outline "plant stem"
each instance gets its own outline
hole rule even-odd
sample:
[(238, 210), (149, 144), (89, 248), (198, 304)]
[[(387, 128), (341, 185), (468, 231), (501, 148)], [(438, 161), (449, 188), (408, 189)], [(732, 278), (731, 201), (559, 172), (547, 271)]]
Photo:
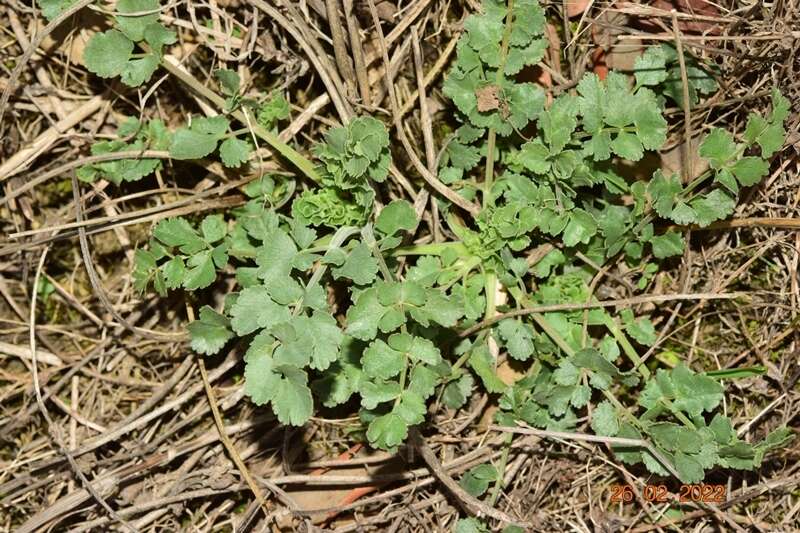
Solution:
[[(351, 235), (358, 232), (358, 228), (347, 226), (343, 226), (337, 230), (335, 234), (329, 240), (329, 244), (324, 248), (326, 251), (340, 247)], [(327, 269), (327, 265), (317, 262), (315, 268), (311, 277), (306, 285), (306, 291), (320, 281)], [(305, 294), (294, 309), (292, 315), (297, 316), (302, 309), (305, 299)]]
[(486, 300), (485, 318), (490, 318), (496, 315), (496, 301), (497, 279), (496, 274), (492, 272), (486, 274), (484, 288)]
[(443, 242), (441, 243), (435, 243), (412, 245), (397, 248), (391, 252), (391, 255), (396, 256), (432, 255), (441, 255), (447, 250), (452, 250), (458, 253), (459, 257), (467, 257), (472, 256), (462, 242)]
[[(365, 243), (370, 249), (373, 255), (376, 259), (380, 270), (386, 282), (391, 282), (395, 281), (395, 277), (388, 267), (375, 239), (371, 224), (367, 223), (362, 230), (362, 236)], [(409, 366), (409, 359), (408, 354), (404, 352), (404, 363), (400, 373), (399, 379), (400, 391), (404, 390)], [(403, 334), (407, 334), (407, 328), (404, 322), (400, 329)], [(394, 401), (395, 406), (399, 404), (402, 398), (402, 393)]]
[(390, 282), (394, 281), (394, 276), (388, 267), (375, 239), (371, 224), (367, 223), (361, 231), (364, 242), (370, 249), (378, 264), (380, 270), (386, 282)]
[(688, 428), (692, 430), (696, 430), (697, 428), (695, 424), (683, 413), (677, 409), (672, 406), (672, 401), (666, 398), (661, 398), (661, 402), (667, 407), (672, 414)]
[[(547, 336), (569, 357), (574, 356), (576, 352), (562, 336), (553, 328), (542, 314), (538, 313), (531, 313), (531, 317)], [(527, 307), (532, 307), (532, 302), (517, 288), (512, 288), (509, 291), (516, 301)]]
[(493, 487), (489, 503), (493, 507), (495, 506), (500, 494), (502, 488), (504, 484), (504, 474), (507, 464), (511, 445), (513, 441), (513, 433), (508, 433), (505, 437), (503, 444), (503, 450), (498, 468), (496, 468), (498, 475)]
[(607, 328), (621, 346), (628, 359), (633, 363), (634, 367), (645, 379), (649, 379), (651, 375), (649, 370), (644, 364), (635, 349), (628, 340), (626, 335), (622, 331), (613, 319), (613, 318), (606, 316), (604, 321)]
[[(488, 207), (492, 207), (494, 203), (491, 192), (494, 175), (494, 156), (496, 140), (496, 132), (494, 128), (489, 128), (487, 144), (488, 149), (487, 156), (482, 200), (484, 209)], [(500, 64), (496, 73), (495, 84), (499, 91), (499, 87), (502, 82), (504, 70), (508, 54), (509, 43), (513, 25), (513, 14), (514, 0), (508, 0), (507, 9), (506, 23), (501, 45), (501, 59)]]

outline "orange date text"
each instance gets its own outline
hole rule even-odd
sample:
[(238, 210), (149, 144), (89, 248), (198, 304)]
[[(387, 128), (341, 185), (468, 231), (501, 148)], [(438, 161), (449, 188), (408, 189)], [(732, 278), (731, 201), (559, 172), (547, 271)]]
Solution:
[[(640, 493), (640, 497), (645, 501), (653, 503), (662, 503), (676, 500), (682, 503), (692, 502), (721, 503), (726, 501), (726, 486), (713, 484), (685, 484), (680, 486), (679, 491), (677, 495), (670, 493), (665, 485), (645, 485)], [(632, 503), (636, 498), (636, 493), (631, 485), (611, 485), (611, 503)]]

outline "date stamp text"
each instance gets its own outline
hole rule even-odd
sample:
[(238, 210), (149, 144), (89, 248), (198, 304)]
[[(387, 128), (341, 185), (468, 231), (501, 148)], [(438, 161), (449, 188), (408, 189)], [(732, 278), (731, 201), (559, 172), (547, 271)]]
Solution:
[[(693, 502), (720, 503), (725, 502), (727, 489), (725, 485), (709, 484), (682, 484), (677, 495), (670, 493), (666, 485), (645, 485), (641, 492), (641, 496), (646, 502), (661, 503), (676, 501), (683, 503)], [(635, 493), (631, 485), (611, 485), (611, 503), (632, 503), (635, 498)]]

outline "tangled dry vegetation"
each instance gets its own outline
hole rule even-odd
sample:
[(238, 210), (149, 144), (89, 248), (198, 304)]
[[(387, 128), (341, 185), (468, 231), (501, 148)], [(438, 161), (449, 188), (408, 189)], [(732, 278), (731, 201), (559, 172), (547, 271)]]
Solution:
[[(481, 9), (477, 0), (191, 0), (169, 3), (160, 10), (160, 21), (178, 34), (164, 60), (183, 67), (160, 71), (137, 90), (87, 72), (82, 57), (91, 33), (106, 29), (114, 3), (73, 2), (84, 7), (50, 25), (29, 0), (7, 0), (0, 9), (0, 89), (11, 97), (0, 101), (0, 399), (0, 528), (7, 531), (243, 531), (247, 530), (450, 531), (460, 517), (484, 513), (451, 486), (470, 468), (490, 461), (505, 468), (494, 508), (534, 531), (800, 531), (800, 438), (770, 454), (756, 471), (715, 470), (705, 482), (726, 485), (727, 502), (667, 507), (640, 497), (648, 472), (616, 461), (607, 445), (521, 435), (505, 447), (506, 436), (489, 430), (498, 397), (475, 388), (465, 407), (454, 411), (437, 402), (423, 430), (426, 447), (402, 446), (394, 453), (373, 450), (352, 435), (359, 422), (354, 410), (321, 411), (302, 427), (278, 425), (269, 407), (257, 407), (243, 394), (241, 351), (202, 359), (188, 348), (186, 326), (196, 302), (181, 295), (138, 294), (132, 287), (133, 253), (147, 242), (153, 224), (168, 217), (205, 214), (245, 203), (241, 186), (265, 172), (292, 171), (267, 148), (257, 151), (259, 163), (239, 172), (217, 163), (171, 162), (152, 178), (120, 187), (101, 179), (75, 189), (74, 170), (88, 160), (92, 143), (113, 137), (125, 115), (182, 125), (189, 114), (216, 114), (213, 71), (224, 67), (239, 73), (245, 97), (285, 93), (291, 110), (278, 135), (303, 154), (328, 129), (353, 114), (369, 113), (389, 125), (402, 124), (420, 160), (437, 156), (454, 109), (441, 88), (466, 16)], [(773, 157), (767, 178), (745, 191), (732, 217), (702, 229), (684, 228), (689, 243), (682, 256), (663, 264), (643, 295), (740, 292), (747, 298), (636, 304), (636, 313), (649, 312), (660, 338), (651, 355), (663, 362), (679, 357), (698, 370), (764, 366), (764, 374), (728, 381), (725, 409), (742, 439), (755, 442), (777, 426), (798, 427), (800, 358), (800, 245), (799, 116), (794, 105), (800, 97), (800, 5), (793, 0), (766, 2), (663, 0), (640, 2), (567, 1), (546, 3), (548, 51), (532, 78), (551, 96), (570, 91), (585, 72), (629, 71), (645, 45), (674, 42), (704, 65), (715, 65), (718, 89), (685, 114), (679, 106), (667, 107), (668, 142), (649, 166), (673, 170), (704, 164), (696, 157), (698, 140), (712, 125), (741, 133), (748, 111), (767, 111), (773, 86), (791, 102), (785, 146)], [(427, 185), (390, 129), (395, 170), (385, 184), (384, 198), (419, 200)], [(597, 292), (604, 299), (630, 298), (630, 267), (620, 259), (604, 266)], [(431, 189), (431, 205), (414, 237), (422, 242), (445, 229)], [(610, 485), (628, 483), (637, 489), (636, 502), (610, 504)], [(396, 104), (389, 100), (381, 44), (386, 45)]]

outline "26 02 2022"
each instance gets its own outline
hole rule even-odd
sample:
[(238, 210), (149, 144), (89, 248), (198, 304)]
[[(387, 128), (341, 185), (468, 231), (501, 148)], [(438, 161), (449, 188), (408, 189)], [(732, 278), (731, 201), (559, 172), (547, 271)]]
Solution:
[[(726, 500), (727, 490), (725, 485), (701, 483), (703, 484), (682, 484), (677, 495), (670, 492), (666, 485), (645, 485), (641, 491), (641, 496), (645, 501), (659, 503), (677, 500), (682, 503), (691, 502), (721, 503)], [(611, 503), (631, 503), (635, 498), (635, 491), (631, 485), (611, 485)]]

